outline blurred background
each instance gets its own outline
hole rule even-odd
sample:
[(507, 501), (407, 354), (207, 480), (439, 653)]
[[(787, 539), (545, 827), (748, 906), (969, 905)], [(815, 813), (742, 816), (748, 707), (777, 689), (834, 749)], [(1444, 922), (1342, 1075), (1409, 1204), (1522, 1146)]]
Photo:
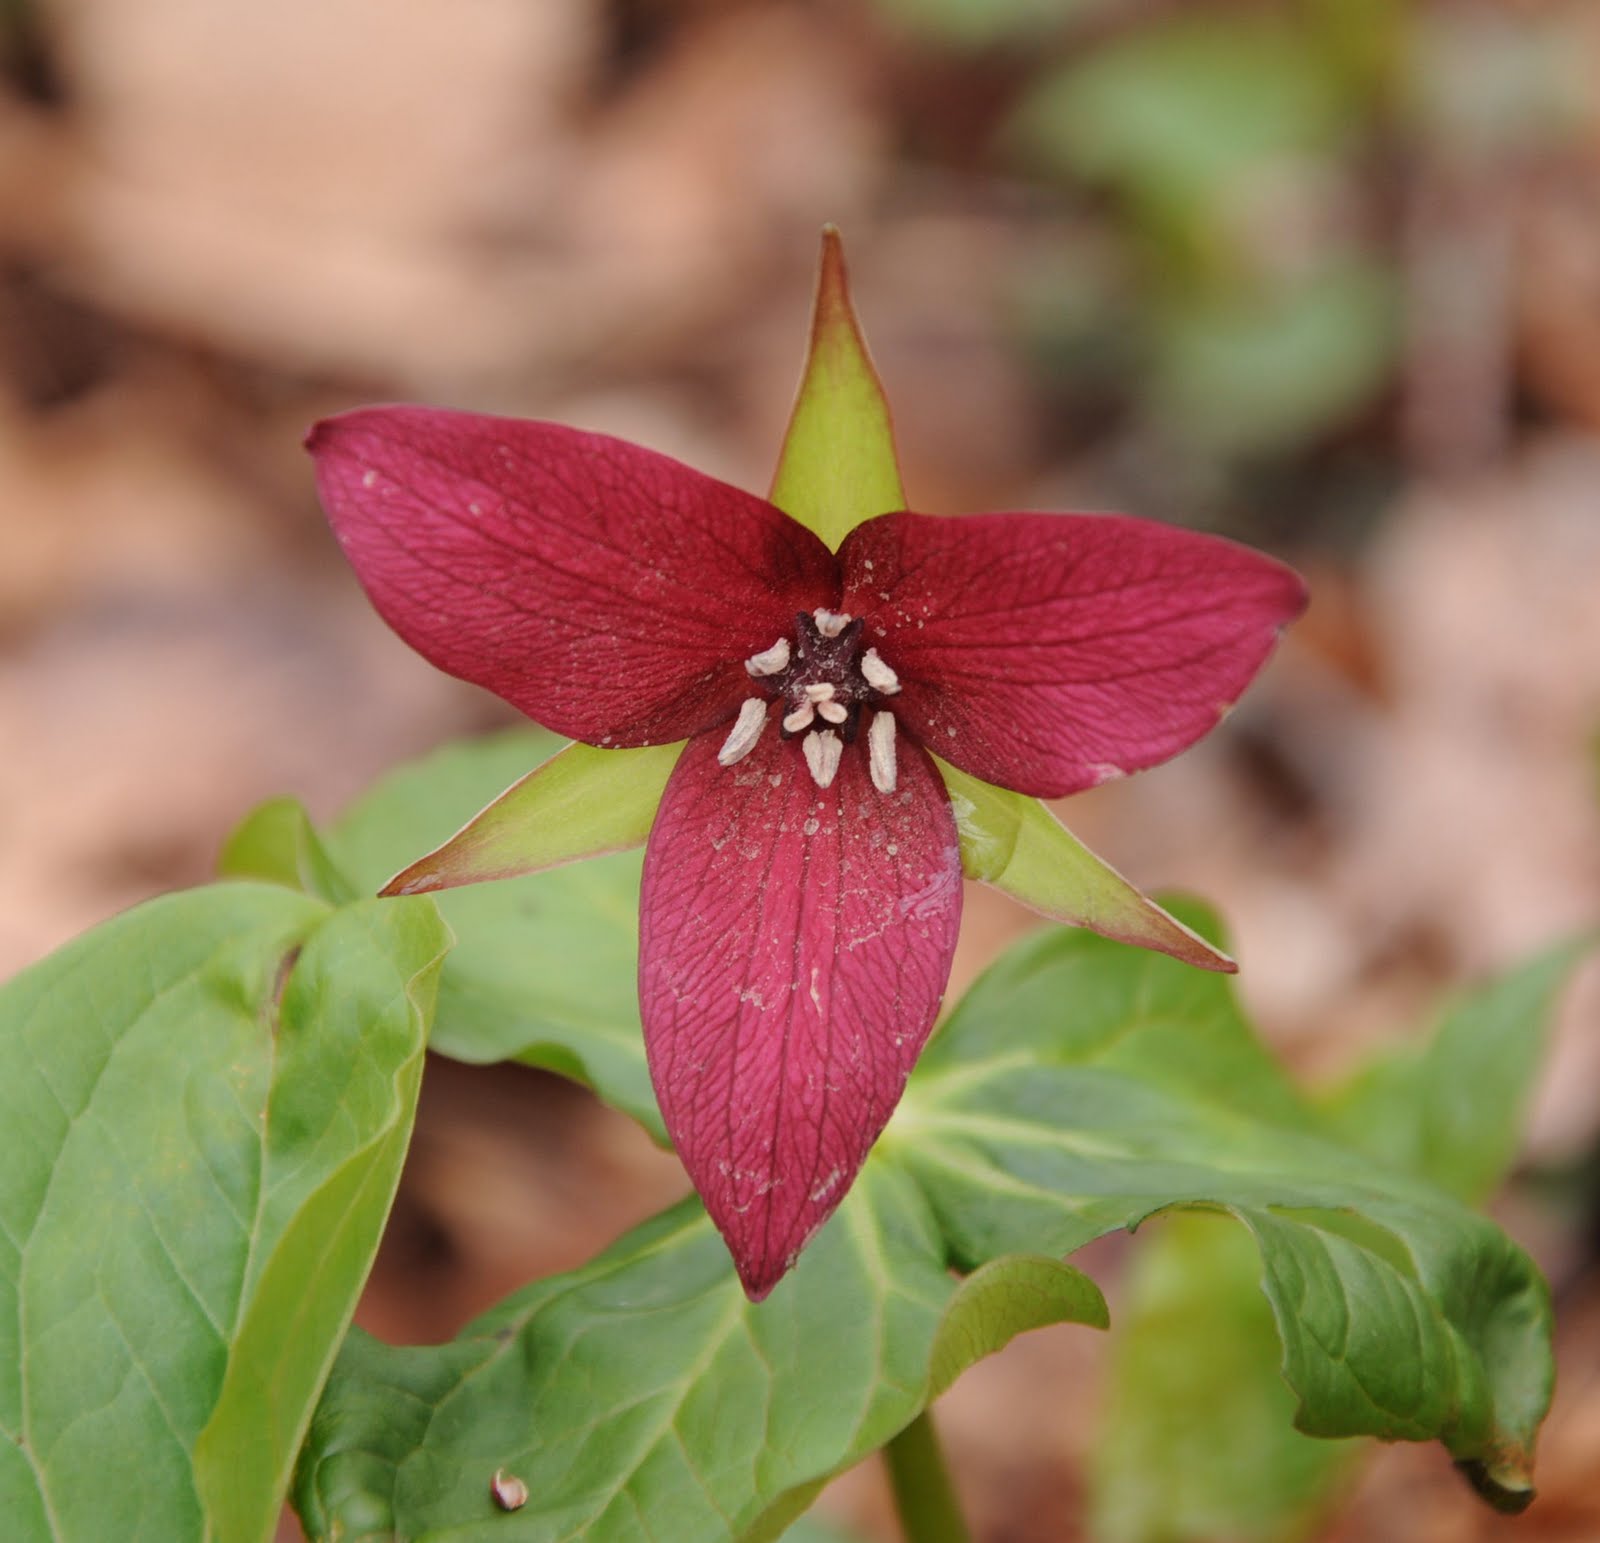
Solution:
[[(1310, 1078), (1333, 1076), (1386, 1036), (1418, 1032), (1440, 997), (1600, 918), (1600, 7), (1591, 0), (583, 0), (0, 0), (0, 976), (141, 897), (207, 878), (223, 835), (255, 800), (292, 791), (324, 817), (401, 758), (505, 720), (504, 708), (414, 659), (370, 614), (321, 523), (299, 439), (312, 418), (365, 399), (415, 399), (558, 419), (631, 437), (755, 490), (765, 489), (801, 359), (819, 225), (842, 226), (861, 315), (895, 409), (907, 489), (919, 509), (1115, 508), (1231, 533), (1291, 558), (1311, 577), (1314, 608), (1224, 730), (1172, 765), (1072, 801), (1072, 827), (1141, 884), (1195, 889), (1230, 918), (1247, 1001), (1280, 1053)], [(432, 1065), (402, 1197), (361, 1320), (391, 1338), (436, 1340), (529, 1276), (572, 1266), (685, 1187), (677, 1166), (577, 1090), (530, 1072)], [(1516, 1524), (1480, 1511), (1436, 1448), (1378, 1452), (1313, 1536), (1334, 1540), (1600, 1540), (1600, 989), (1591, 970), (1571, 993), (1503, 1219), (1550, 1271), (1561, 1312), (1561, 1387), (1542, 1453), (1542, 1501)], [(964, 1498), (983, 1541), (1087, 1538), (1085, 1493), (1107, 1351), (1102, 1337), (1065, 1329), (1030, 1336), (968, 1376), (940, 1407)], [(972, 896), (956, 987), (1028, 920), (987, 891)], [(867, 1537), (895, 1536), (871, 1465), (837, 1484), (824, 1505)], [(1088, 1267), (1114, 1286), (1125, 1248), (1109, 1243)]]

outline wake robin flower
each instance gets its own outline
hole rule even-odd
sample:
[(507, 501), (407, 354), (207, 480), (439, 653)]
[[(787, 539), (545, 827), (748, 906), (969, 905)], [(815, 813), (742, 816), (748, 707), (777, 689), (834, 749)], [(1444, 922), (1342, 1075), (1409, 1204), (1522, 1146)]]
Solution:
[(1057, 798), (1166, 759), (1207, 732), (1246, 686), (1306, 597), (1298, 576), (1274, 560), (1219, 538), (1114, 515), (997, 513), (945, 519), (895, 511), (856, 524), (835, 550), (776, 506), (637, 445), (552, 424), (403, 406), (359, 409), (316, 425), (308, 441), (331, 524), (374, 604), (391, 626), (437, 667), (490, 689), (545, 727), (604, 750), (684, 741), (648, 838), (641, 892), (639, 998), (651, 1075), (667, 1130), (754, 1300), (765, 1296), (840, 1202), (890, 1115), (934, 1022), (950, 969), (962, 906), (961, 857), (951, 798), (931, 753), (988, 784)]

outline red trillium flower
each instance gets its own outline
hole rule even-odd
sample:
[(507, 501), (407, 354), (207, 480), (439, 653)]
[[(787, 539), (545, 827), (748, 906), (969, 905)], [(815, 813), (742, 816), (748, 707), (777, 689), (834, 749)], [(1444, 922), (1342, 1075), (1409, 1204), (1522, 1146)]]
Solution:
[(377, 608), (396, 631), (439, 668), (487, 687), (546, 727), (600, 748), (635, 747), (687, 739), (650, 833), (642, 882), (639, 993), (649, 1063), (665, 1124), (753, 1299), (763, 1297), (841, 1200), (894, 1107), (941, 1004), (962, 911), (961, 863), (950, 797), (928, 750), (983, 781), (1055, 798), (1166, 759), (1210, 729), (1252, 677), (1305, 597), (1299, 578), (1278, 562), (1224, 540), (1125, 517), (1008, 513), (946, 518), (894, 512), (857, 525), (836, 552), (773, 505), (641, 447), (556, 425), (410, 407), (360, 409), (317, 425), (309, 440), (331, 523)]

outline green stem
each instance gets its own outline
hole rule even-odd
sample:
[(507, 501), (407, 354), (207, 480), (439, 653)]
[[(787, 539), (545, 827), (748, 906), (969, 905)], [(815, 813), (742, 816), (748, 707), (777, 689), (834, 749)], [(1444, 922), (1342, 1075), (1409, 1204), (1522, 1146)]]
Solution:
[(930, 1412), (926, 1409), (883, 1448), (899, 1517), (906, 1543), (969, 1543), (969, 1534), (950, 1480)]

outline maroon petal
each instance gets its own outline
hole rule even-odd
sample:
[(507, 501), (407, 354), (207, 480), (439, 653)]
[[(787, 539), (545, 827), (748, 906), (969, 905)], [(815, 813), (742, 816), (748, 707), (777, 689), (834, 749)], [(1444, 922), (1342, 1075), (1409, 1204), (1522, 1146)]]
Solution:
[(793, 633), (795, 612), (831, 603), (837, 591), (837, 564), (819, 539), (767, 503), (663, 456), (612, 438), (543, 423), (411, 407), (360, 409), (317, 424), (308, 439), (323, 500), (339, 540), (377, 608), (394, 629), (437, 667), (488, 688), (552, 730), (602, 746), (636, 746), (687, 737), (731, 714), (749, 684), (743, 660)]
[(980, 779), (1035, 796), (1061, 796), (1167, 759), (1211, 729), (1261, 667), (1280, 631), (1305, 608), (1305, 585), (1286, 565), (1230, 541), (1148, 521), (1111, 515), (987, 514), (948, 520), (900, 512), (866, 522), (849, 534), (839, 554), (845, 570), (844, 611), (866, 618), (865, 638), (901, 679), (893, 710), (931, 750)]
[(779, 741), (773, 721), (752, 754), (731, 768), (719, 766), (714, 735), (691, 741), (669, 783), (646, 851), (641, 912), (640, 998), (653, 1081), (668, 1130), (754, 1301), (764, 1297), (841, 1200), (891, 1113), (935, 1018), (956, 941), (962, 894), (956, 829), (947, 793), (928, 755), (902, 741), (896, 793), (884, 795), (872, 785), (862, 744), (848, 747), (830, 788), (815, 787), (796, 743)]

